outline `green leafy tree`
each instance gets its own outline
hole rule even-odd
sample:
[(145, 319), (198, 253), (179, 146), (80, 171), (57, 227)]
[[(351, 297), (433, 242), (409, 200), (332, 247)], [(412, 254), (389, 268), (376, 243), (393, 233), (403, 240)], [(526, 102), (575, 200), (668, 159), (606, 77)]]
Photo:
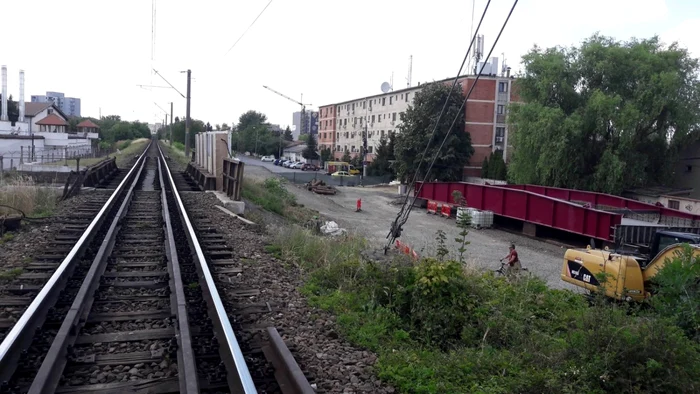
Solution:
[(307, 142), (309, 137), (309, 135), (307, 134), (300, 134), (298, 138), (298, 142), (299, 141)]
[(287, 126), (284, 132), (283, 138), (287, 141), (293, 141), (293, 135), (289, 126)]
[(314, 135), (309, 135), (305, 148), (302, 152), (302, 157), (308, 160), (319, 160), (319, 155), (317, 152), (317, 146), (316, 139)]
[(230, 130), (230, 128), (227, 123), (222, 123), (221, 128), (221, 130), (226, 131)]
[(265, 114), (253, 110), (249, 110), (241, 115), (236, 129), (243, 130), (251, 126), (266, 124), (267, 118)]
[(332, 152), (330, 148), (326, 147), (322, 147), (320, 151), (321, 162), (324, 163), (331, 160), (332, 156)]
[(507, 174), (507, 168), (505, 162), (503, 158), (503, 150), (497, 150), (492, 152), (489, 159), (485, 159), (485, 161), (488, 165), (486, 176), (487, 179), (502, 180), (506, 180)]
[(540, 49), (536, 47), (523, 57), (525, 74), (518, 82), (519, 94), (524, 103), (511, 105), (508, 122), (516, 131), (512, 136), (515, 149), (509, 168), (510, 179), (517, 183), (527, 183), (619, 193), (625, 188), (668, 183), (672, 178), (674, 160), (680, 148), (696, 140), (700, 123), (700, 83), (697, 77), (699, 69), (698, 62), (676, 44), (664, 47), (658, 38), (622, 42), (596, 34), (582, 43), (581, 47)]
[(394, 139), (393, 135), (388, 138), (382, 136), (375, 150), (376, 154), (372, 162), (368, 167), (368, 174), (372, 176), (383, 176), (394, 175), (394, 170), (391, 162), (394, 160)]
[(352, 160), (353, 159), (349, 152), (350, 151), (344, 151), (344, 152), (341, 158), (341, 161), (344, 162), (350, 163)]
[[(413, 104), (408, 107), (404, 114), (395, 143), (396, 168), (398, 175), (402, 178), (412, 178), (416, 172), (420, 180), (424, 177), (433, 157), (437, 157), (428, 179), (437, 179), (443, 181), (462, 179), (463, 167), (468, 164), (473, 152), (470, 134), (464, 131), (464, 109), (460, 110), (464, 97), (461, 86), (455, 88), (450, 97), (446, 109), (437, 126), (435, 134), (431, 140), (431, 134), (436, 126), (437, 119), (448, 97), (451, 87), (441, 83), (432, 83), (425, 86), (420, 92), (416, 93)], [(455, 125), (441, 151), (437, 151), (454, 121)], [(422, 163), (421, 155), (428, 143), (431, 143)]]
[(481, 173), (481, 177), (484, 178), (488, 179), (489, 175), (489, 160), (488, 156), (486, 157), (485, 157), (482, 163)]

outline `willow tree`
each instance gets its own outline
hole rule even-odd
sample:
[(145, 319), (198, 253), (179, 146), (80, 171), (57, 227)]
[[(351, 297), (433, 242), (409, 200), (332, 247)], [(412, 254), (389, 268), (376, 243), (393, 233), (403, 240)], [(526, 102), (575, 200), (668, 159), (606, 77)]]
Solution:
[(674, 43), (667, 47), (655, 38), (622, 42), (596, 34), (577, 47), (540, 49), (536, 47), (523, 57), (524, 75), (517, 82), (522, 104), (512, 104), (509, 115), (514, 151), (509, 171), (511, 181), (618, 193), (629, 187), (664, 184), (672, 180), (674, 161), (681, 147), (698, 140), (700, 120), (700, 84), (698, 80), (698, 60), (690, 57), (687, 51)]

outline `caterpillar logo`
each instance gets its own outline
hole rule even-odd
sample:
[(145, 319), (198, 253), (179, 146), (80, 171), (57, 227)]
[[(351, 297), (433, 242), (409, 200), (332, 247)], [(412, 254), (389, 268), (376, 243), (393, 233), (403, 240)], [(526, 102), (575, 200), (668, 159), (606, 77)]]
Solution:
[(595, 276), (578, 261), (567, 260), (568, 271), (571, 278), (581, 281), (585, 283), (597, 286), (599, 285), (599, 283)]

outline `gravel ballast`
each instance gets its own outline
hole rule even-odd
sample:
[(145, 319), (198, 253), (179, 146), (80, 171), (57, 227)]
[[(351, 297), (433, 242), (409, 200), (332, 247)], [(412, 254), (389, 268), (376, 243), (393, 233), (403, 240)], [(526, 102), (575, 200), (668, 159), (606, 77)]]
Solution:
[[(238, 334), (243, 343), (260, 339), (259, 333), (261, 328), (275, 326), (291, 350), (300, 366), (319, 393), (393, 393), (394, 389), (379, 380), (372, 372), (372, 367), (378, 358), (371, 352), (352, 346), (338, 335), (334, 316), (324, 311), (309, 306), (297, 289), (303, 284), (303, 275), (300, 269), (265, 252), (265, 245), (271, 241), (261, 227), (248, 225), (216, 208), (215, 205), (222, 205), (212, 193), (181, 192), (186, 207), (204, 210), (207, 219), (216, 224), (218, 232), (224, 236), (242, 270), (240, 274), (217, 275), (219, 292), (226, 301), (229, 312), (234, 314), (244, 330)], [(270, 304), (270, 309), (257, 308), (254, 313), (238, 312), (249, 306), (256, 306)], [(237, 294), (246, 289), (259, 289), (259, 295), (243, 297)]]

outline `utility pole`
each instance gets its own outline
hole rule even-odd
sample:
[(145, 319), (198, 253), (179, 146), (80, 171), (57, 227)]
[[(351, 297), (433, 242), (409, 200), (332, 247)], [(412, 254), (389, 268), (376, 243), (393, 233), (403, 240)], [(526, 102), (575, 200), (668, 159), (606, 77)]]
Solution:
[(189, 136), (190, 132), (190, 110), (191, 88), (191, 71), (189, 68), (187, 71), (187, 84), (186, 107), (186, 113), (185, 136), (185, 155), (189, 160), (190, 154), (190, 140)]
[(362, 179), (367, 176), (366, 160), (367, 148), (368, 145), (367, 140), (367, 122), (365, 122), (365, 126), (362, 139), (363, 144), (362, 149), (362, 175), (361, 179)]
[(173, 102), (171, 102), (170, 111), (170, 139), (169, 137), (170, 144), (172, 147), (173, 137)]

